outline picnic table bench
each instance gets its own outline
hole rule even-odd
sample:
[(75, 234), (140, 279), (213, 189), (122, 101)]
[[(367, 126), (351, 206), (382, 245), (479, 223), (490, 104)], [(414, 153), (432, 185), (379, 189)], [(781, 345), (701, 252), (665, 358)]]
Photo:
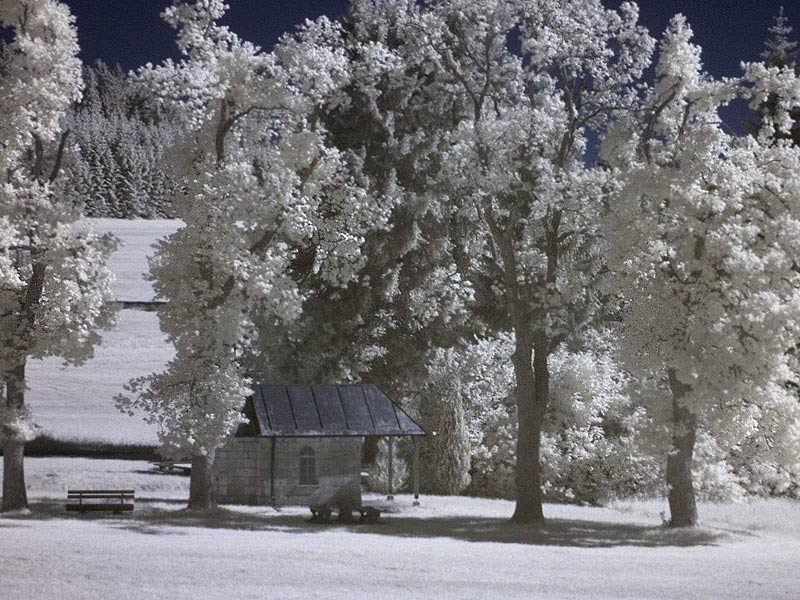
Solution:
[(66, 506), (66, 511), (77, 511), (81, 513), (92, 511), (112, 511), (117, 513), (125, 511), (133, 511), (135, 490), (68, 490), (67, 495), (68, 502)]
[(191, 472), (191, 463), (184, 461), (156, 461), (152, 462), (158, 471), (168, 473), (176, 473), (185, 475), (189, 475)]
[(354, 505), (356, 506), (340, 506), (336, 504), (320, 504), (309, 506), (312, 514), (311, 521), (318, 523), (328, 523), (332, 522), (334, 514), (338, 515), (336, 521), (343, 523), (350, 523), (354, 522), (353, 512), (359, 513), (358, 522), (361, 523), (373, 524), (378, 522), (381, 513), (380, 509), (370, 506)]

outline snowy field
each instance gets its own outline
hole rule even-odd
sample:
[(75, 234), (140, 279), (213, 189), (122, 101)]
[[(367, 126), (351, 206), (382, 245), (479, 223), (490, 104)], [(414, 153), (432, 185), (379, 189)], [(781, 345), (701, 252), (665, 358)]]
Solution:
[[(703, 528), (687, 532), (666, 530), (660, 526), (664, 502), (622, 502), (605, 509), (550, 505), (545, 508), (551, 522), (543, 529), (513, 527), (508, 521), (514, 506), (508, 501), (423, 496), (422, 507), (412, 507), (410, 497), (397, 497), (398, 513), (386, 515), (378, 525), (326, 526), (307, 524), (307, 508), (283, 509), (228, 507), (212, 518), (203, 519), (184, 513), (189, 478), (154, 473), (147, 462), (64, 458), (26, 458), (26, 474), (33, 511), (30, 515), (0, 517), (0, 599), (166, 598), (172, 599), (321, 598), (526, 598), (771, 599), (800, 597), (800, 503), (776, 500), (743, 505), (702, 505)], [(155, 313), (121, 310), (117, 327), (106, 335), (93, 360), (81, 367), (62, 367), (59, 360), (32, 361), (29, 366), (29, 402), (42, 429), (62, 439), (94, 439), (115, 442), (155, 443), (155, 430), (140, 419), (121, 415), (110, 402), (129, 378), (161, 369), (174, 353), (160, 331)], [(151, 300), (153, 288), (142, 278), (152, 242), (176, 229), (176, 222), (97, 220), (98, 230), (111, 231), (126, 243), (112, 258), (118, 300)], [(67, 488), (135, 488), (137, 496), (136, 512), (121, 516), (78, 516), (63, 510)]]
[[(514, 506), (508, 501), (424, 496), (420, 507), (412, 507), (410, 497), (398, 496), (398, 513), (385, 515), (377, 525), (316, 525), (306, 522), (307, 509), (295, 508), (277, 512), (269, 508), (227, 507), (212, 518), (198, 518), (181, 510), (188, 493), (188, 477), (153, 474), (146, 462), (79, 459), (30, 458), (25, 461), (33, 501), (30, 515), (0, 517), (0, 579), (3, 598), (26, 599), (142, 598), (155, 599), (345, 598), (524, 599), (796, 599), (800, 588), (797, 570), (800, 560), (800, 502), (772, 500), (745, 505), (700, 505), (704, 527), (690, 532), (662, 529), (658, 513), (667, 507), (662, 503), (624, 503), (608, 509), (546, 505), (550, 523), (543, 529), (512, 526), (508, 520)], [(121, 516), (80, 516), (63, 511), (66, 488), (81, 485), (133, 486), (137, 491), (136, 512)]]
[(97, 233), (111, 233), (122, 241), (122, 246), (110, 257), (109, 266), (116, 276), (115, 294), (117, 300), (136, 301), (151, 301), (154, 297), (152, 284), (143, 278), (148, 271), (148, 257), (153, 254), (153, 245), (156, 241), (173, 233), (180, 227), (182, 221), (161, 219), (149, 220), (136, 220), (97, 218), (91, 220)]
[[(80, 367), (64, 367), (61, 360), (55, 358), (29, 362), (28, 370), (28, 401), (38, 425), (46, 432), (60, 439), (75, 439), (154, 444), (156, 439), (155, 429), (140, 418), (132, 418), (117, 411), (111, 399), (123, 390), (123, 386), (129, 379), (163, 369), (175, 353), (161, 332), (156, 313), (122, 309), (119, 313), (117, 328), (103, 334), (103, 343), (95, 350), (95, 357)], [(153, 253), (152, 243), (176, 230), (180, 222), (171, 220), (146, 220), (93, 219), (96, 231), (114, 233), (124, 244), (111, 256), (110, 265), (117, 278), (115, 293), (117, 300), (148, 301), (153, 299), (153, 286), (143, 278), (148, 269), (147, 257)]]

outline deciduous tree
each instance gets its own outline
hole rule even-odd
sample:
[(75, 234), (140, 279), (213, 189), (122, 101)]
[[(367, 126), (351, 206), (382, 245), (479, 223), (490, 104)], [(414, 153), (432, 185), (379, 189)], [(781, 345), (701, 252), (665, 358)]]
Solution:
[(428, 54), (433, 72), (448, 96), (440, 104), (451, 117), (452, 126), (441, 134), (445, 144), (440, 173), (431, 190), (443, 212), (452, 216), (449, 232), (458, 269), (477, 289), (475, 315), (494, 310), (504, 327), (514, 333), (514, 367), (518, 426), (516, 456), (516, 509), (512, 520), (525, 523), (542, 523), (541, 433), (550, 400), (550, 357), (559, 345), (590, 322), (598, 305), (594, 284), (602, 266), (602, 240), (599, 217), (605, 194), (613, 185), (604, 169), (592, 165), (587, 153), (590, 130), (601, 136), (610, 116), (629, 107), (635, 97), (634, 86), (649, 62), (652, 43), (645, 30), (637, 24), (637, 7), (626, 3), (617, 11), (604, 9), (598, 1), (585, 3), (489, 1), (477, 3), (457, 0), (435, 4), (418, 23), (419, 51)]
[[(344, 45), (358, 72), (376, 75), (346, 89), (349, 101), (330, 118), (337, 140), (362, 159), (364, 178), (393, 195), (389, 233), (373, 247), (393, 258), (370, 274), (353, 302), (365, 315), (380, 315), (374, 347), (383, 354), (371, 363), (426, 365), (433, 346), (465, 346), (474, 334), (513, 330), (519, 429), (517, 456), (517, 522), (542, 522), (540, 434), (549, 399), (549, 355), (568, 337), (591, 319), (598, 304), (592, 285), (601, 269), (600, 211), (606, 189), (612, 185), (604, 169), (590, 166), (588, 132), (602, 133), (610, 114), (627, 108), (635, 97), (634, 85), (648, 63), (653, 42), (638, 24), (635, 6), (625, 3), (618, 12), (606, 10), (597, 2), (582, 3), (451, 0), (418, 6), (410, 1), (355, 2), (346, 23), (350, 34)], [(353, 128), (355, 114), (363, 116)]]
[[(700, 431), (711, 432), (718, 445), (729, 448), (751, 438), (777, 437), (786, 442), (798, 434), (798, 402), (784, 383), (797, 380), (787, 353), (800, 335), (800, 280), (796, 262), (799, 207), (795, 201), (797, 150), (788, 142), (774, 139), (768, 131), (786, 124), (791, 106), (796, 106), (797, 80), (793, 72), (753, 65), (747, 69), (754, 106), (772, 93), (787, 100), (778, 103), (777, 121), (766, 124), (759, 138), (737, 138), (724, 129), (717, 110), (740, 91), (739, 80), (715, 81), (702, 70), (699, 47), (691, 43), (691, 30), (681, 15), (673, 19), (661, 42), (655, 86), (649, 91), (642, 110), (619, 122), (616, 133), (607, 138), (603, 157), (616, 166), (621, 187), (608, 212), (610, 277), (625, 298), (624, 325), (628, 364), (637, 373), (658, 372), (671, 393), (668, 408), (672, 438), (666, 473), (672, 526), (691, 526), (698, 522), (691, 463)], [(782, 445), (782, 463), (796, 469), (796, 442)]]
[(99, 339), (97, 329), (112, 325), (113, 318), (108, 306), (111, 299), (111, 275), (104, 262), (114, 247), (112, 239), (95, 235), (76, 209), (64, 201), (59, 176), (69, 133), (62, 126), (67, 108), (81, 97), (82, 80), (74, 21), (65, 5), (49, 0), (1, 0), (0, 5), (0, 24), (13, 29), (13, 39), (4, 51), (0, 71), (0, 209), (0, 374), (6, 395), (0, 411), (0, 431), (4, 453), (2, 511), (23, 509), (27, 506), (23, 462), (24, 443), (33, 433), (33, 424), (25, 403), (27, 359), (56, 355), (75, 365), (89, 358)]
[(211, 472), (215, 451), (241, 420), (241, 409), (249, 391), (248, 367), (242, 363), (259, 333), (253, 321), (278, 322), (295, 320), (302, 312), (303, 293), (293, 275), (292, 263), (311, 254), (312, 271), (333, 285), (350, 280), (360, 269), (362, 235), (369, 225), (380, 226), (359, 188), (352, 184), (340, 153), (327, 144), (324, 128), (314, 116), (314, 106), (335, 92), (349, 76), (342, 52), (332, 50), (327, 38), (336, 34), (336, 26), (325, 19), (306, 23), (296, 36), (285, 36), (272, 53), (263, 52), (218, 23), (226, 9), (221, 0), (176, 1), (163, 15), (177, 31), (182, 61), (143, 69), (139, 79), (177, 108), (189, 128), (174, 153), (174, 167), (183, 187), (174, 209), (186, 225), (159, 245), (151, 270), (158, 296), (168, 301), (160, 316), (162, 328), (176, 347), (176, 357), (164, 372), (131, 382), (132, 398), (119, 398), (121, 408), (142, 407), (158, 425), (163, 446), (169, 453), (193, 456), (189, 508), (206, 509), (214, 506)]

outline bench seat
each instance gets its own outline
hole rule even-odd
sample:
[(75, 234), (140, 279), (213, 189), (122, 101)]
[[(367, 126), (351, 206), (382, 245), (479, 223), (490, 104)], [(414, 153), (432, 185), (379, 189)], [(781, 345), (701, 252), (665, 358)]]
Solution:
[(105, 490), (68, 490), (67, 495), (68, 502), (66, 506), (66, 511), (89, 512), (107, 511), (116, 512), (129, 512), (134, 510), (135, 490)]

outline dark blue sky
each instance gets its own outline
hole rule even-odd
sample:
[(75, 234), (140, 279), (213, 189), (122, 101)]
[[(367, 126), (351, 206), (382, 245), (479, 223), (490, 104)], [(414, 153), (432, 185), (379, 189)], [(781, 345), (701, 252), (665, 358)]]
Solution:
[[(707, 70), (716, 75), (736, 75), (740, 60), (757, 60), (773, 17), (783, 3), (792, 25), (800, 35), (800, 0), (643, 0), (639, 2), (642, 20), (655, 36), (660, 34), (673, 14), (680, 11), (687, 16), (704, 51), (703, 55)], [(126, 69), (133, 69), (147, 62), (157, 63), (167, 56), (175, 56), (173, 31), (160, 19), (159, 14), (171, 0), (64, 0), (76, 15), (83, 60), (89, 64), (99, 57), (110, 64), (119, 63)], [(225, 21), (241, 36), (266, 48), (270, 47), (282, 32), (289, 30), (306, 18), (314, 18), (322, 14), (335, 17), (344, 12), (349, 0), (227, 0), (232, 7)], [(622, 0), (606, 0), (606, 6), (618, 6)]]

